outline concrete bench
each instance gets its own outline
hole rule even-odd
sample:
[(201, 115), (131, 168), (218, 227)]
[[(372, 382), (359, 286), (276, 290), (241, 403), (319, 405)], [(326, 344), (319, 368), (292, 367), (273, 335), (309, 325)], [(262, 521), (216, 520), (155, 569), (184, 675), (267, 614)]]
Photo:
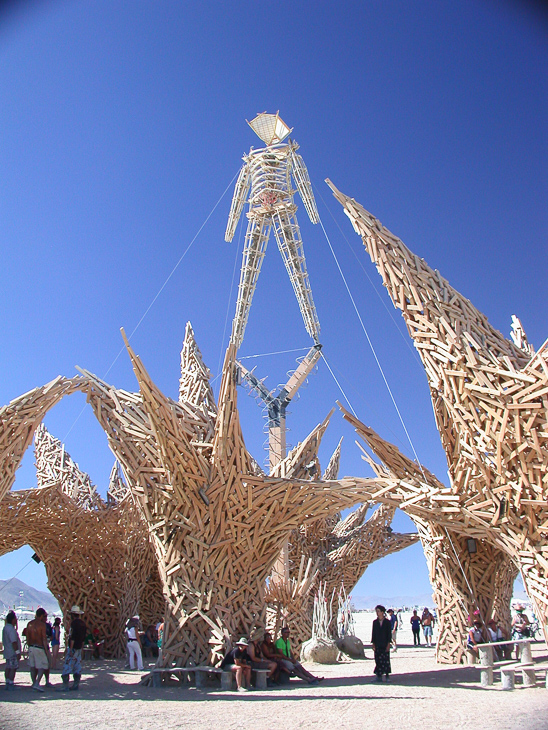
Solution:
[[(197, 667), (161, 667), (152, 669), (152, 686), (159, 687), (172, 675), (179, 675), (180, 686), (184, 686), (187, 676), (194, 674), (197, 689), (205, 689), (208, 685), (208, 679), (211, 677), (219, 677), (221, 681), (221, 689), (226, 690), (231, 690), (235, 681), (234, 674), (230, 671), (223, 671), (222, 669), (208, 666), (201, 666)], [(252, 682), (254, 680), (256, 688), (262, 690), (267, 688), (267, 676), (270, 670), (264, 669), (252, 669)]]
[[(263, 690), (267, 689), (267, 676), (270, 670), (266, 669), (252, 669), (252, 681), (256, 689)], [(221, 689), (226, 691), (233, 690), (236, 685), (234, 672), (230, 671), (223, 671), (221, 675)]]
[(515, 688), (515, 672), (520, 670), (522, 674), (523, 686), (526, 687), (532, 687), (536, 686), (536, 668), (534, 664), (514, 663), (512, 664), (506, 664), (505, 666), (495, 667), (493, 671), (500, 671), (501, 675), (502, 689), (505, 690), (511, 690)]

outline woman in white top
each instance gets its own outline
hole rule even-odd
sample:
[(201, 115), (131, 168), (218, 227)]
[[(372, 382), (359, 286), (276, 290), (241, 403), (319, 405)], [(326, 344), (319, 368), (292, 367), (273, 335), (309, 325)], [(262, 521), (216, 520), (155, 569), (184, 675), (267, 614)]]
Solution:
[(140, 671), (143, 671), (143, 664), (140, 638), (138, 630), (139, 620), (139, 616), (137, 615), (131, 618), (127, 625), (126, 632), (127, 643), (129, 656), (130, 668), (132, 670), (136, 668)]

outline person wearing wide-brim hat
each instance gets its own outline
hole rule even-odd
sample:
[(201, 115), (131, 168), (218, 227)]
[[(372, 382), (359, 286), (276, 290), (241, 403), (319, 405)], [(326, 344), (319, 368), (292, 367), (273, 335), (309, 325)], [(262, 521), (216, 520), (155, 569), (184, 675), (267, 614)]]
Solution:
[(251, 682), (251, 660), (247, 650), (249, 643), (245, 637), (241, 637), (236, 643), (235, 647), (228, 652), (221, 663), (221, 668), (227, 671), (232, 671), (236, 678), (237, 687), (239, 692), (246, 692), (250, 686)]
[[(84, 612), (79, 605), (73, 605), (70, 610), (71, 622), (67, 643), (65, 659), (61, 675), (62, 681), (61, 691), (73, 690), (78, 691), (82, 672), (81, 665), (81, 652), (87, 632), (87, 627), (85, 622), (82, 618)], [(72, 686), (69, 687), (70, 674), (73, 674), (74, 681)]]
[(129, 619), (125, 632), (127, 641), (127, 646), (129, 658), (130, 669), (133, 670), (143, 671), (142, 649), (140, 637), (138, 629), (140, 619), (139, 615), (136, 614)]

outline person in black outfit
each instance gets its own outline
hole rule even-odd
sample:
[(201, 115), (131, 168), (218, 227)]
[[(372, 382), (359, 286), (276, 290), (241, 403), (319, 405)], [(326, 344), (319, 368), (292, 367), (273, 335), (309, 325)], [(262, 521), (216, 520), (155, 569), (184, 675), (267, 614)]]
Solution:
[(249, 644), (246, 638), (242, 637), (237, 643), (235, 647), (226, 654), (221, 664), (221, 668), (231, 672), (236, 676), (237, 687), (239, 692), (247, 692), (251, 682), (251, 659), (247, 651)]
[(373, 647), (375, 660), (375, 667), (374, 672), (377, 677), (377, 681), (382, 681), (382, 675), (384, 674), (388, 682), (391, 671), (390, 658), (390, 646), (392, 638), (392, 629), (390, 621), (386, 616), (386, 608), (380, 604), (375, 607), (377, 618), (373, 621), (371, 642)]

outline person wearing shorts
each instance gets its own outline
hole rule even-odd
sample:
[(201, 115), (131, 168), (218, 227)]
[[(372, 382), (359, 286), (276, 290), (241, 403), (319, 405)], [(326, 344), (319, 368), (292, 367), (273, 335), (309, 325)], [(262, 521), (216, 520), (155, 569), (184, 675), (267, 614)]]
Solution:
[(433, 615), (430, 613), (428, 608), (425, 608), (422, 615), (421, 620), (423, 628), (423, 632), (425, 640), (426, 646), (432, 646), (433, 628)]
[(28, 661), (32, 683), (32, 687), (35, 691), (44, 692), (44, 688), (40, 686), (40, 681), (45, 672), (49, 670), (50, 660), (50, 651), (46, 631), (47, 613), (44, 608), (38, 608), (35, 615), (35, 619), (29, 622), (26, 628), (26, 635), (28, 646)]

